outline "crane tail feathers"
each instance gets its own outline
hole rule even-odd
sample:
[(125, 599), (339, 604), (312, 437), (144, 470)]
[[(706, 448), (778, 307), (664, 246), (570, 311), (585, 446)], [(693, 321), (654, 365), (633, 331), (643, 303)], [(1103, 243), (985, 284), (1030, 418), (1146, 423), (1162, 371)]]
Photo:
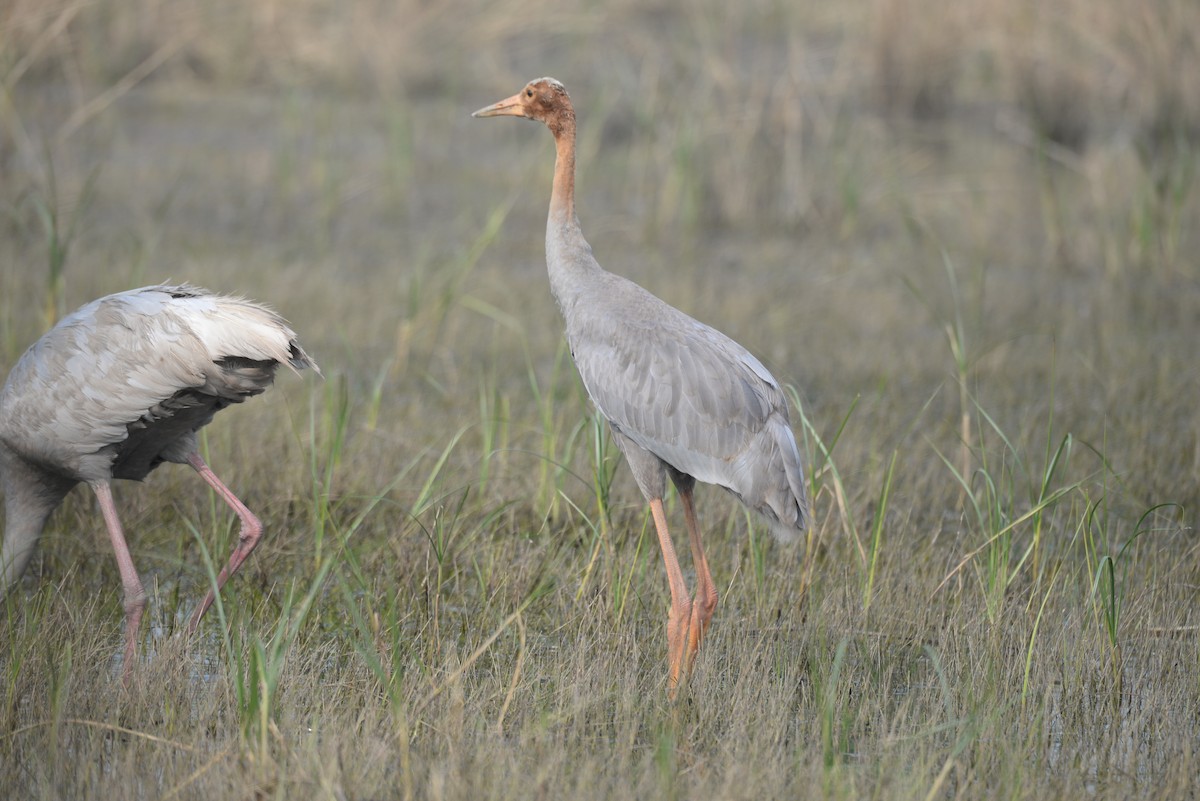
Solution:
[(805, 476), (799, 451), (790, 427), (783, 420), (773, 420), (764, 433), (773, 440), (769, 485), (762, 505), (759, 510), (770, 522), (773, 535), (781, 542), (793, 542), (810, 525), (810, 507)]
[(285, 362), (294, 373), (299, 374), (300, 370), (311, 369), (319, 376), (323, 377), (323, 374), (317, 362), (302, 349), (294, 339), (289, 343), (290, 349), (289, 357)]

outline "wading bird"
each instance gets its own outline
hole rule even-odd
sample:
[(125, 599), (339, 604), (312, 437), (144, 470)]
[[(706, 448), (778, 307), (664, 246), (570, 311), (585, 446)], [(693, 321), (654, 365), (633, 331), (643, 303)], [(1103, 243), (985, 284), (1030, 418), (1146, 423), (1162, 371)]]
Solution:
[(6, 494), (6, 527), (0, 554), (0, 598), (8, 591), (23, 572), (49, 515), (77, 483), (86, 482), (96, 494), (115, 553), (124, 590), (125, 632), (123, 679), (128, 683), (136, 652), (136, 637), (146, 598), (119, 521), (110, 486), (112, 479), (142, 480), (163, 462), (188, 463), (241, 519), (240, 535), (229, 560), (190, 619), (191, 633), (225, 582), (240, 567), (260, 539), (262, 527), (258, 519), (210, 469), (198, 452), (197, 433), (219, 410), (265, 391), (273, 382), (277, 366), (284, 362), (296, 370), (317, 366), (300, 347), (291, 328), (273, 311), (254, 303), (185, 285), (144, 287), (95, 300), (66, 317), (27, 350), (11, 372), (0, 393), (0, 483)]
[[(789, 424), (786, 399), (777, 382), (759, 360), (727, 336), (677, 310), (633, 282), (601, 269), (582, 233), (575, 209), (574, 192), (576, 118), (564, 85), (552, 78), (543, 78), (528, 83), (518, 94), (474, 112), (475, 117), (517, 116), (545, 123), (555, 137), (556, 158), (546, 235), (546, 255), (551, 289), (565, 320), (568, 343), (587, 392), (609, 426), (651, 508), (670, 586), (671, 606), (668, 618), (668, 684), (671, 697), (689, 672), (718, 600), (701, 542), (692, 497), (696, 480), (722, 486), (769, 520), (778, 538), (791, 539), (808, 525), (808, 501), (801, 458)], [(666, 475), (673, 480), (682, 503), (696, 575), (696, 596), (690, 599), (667, 527), (663, 506)]]

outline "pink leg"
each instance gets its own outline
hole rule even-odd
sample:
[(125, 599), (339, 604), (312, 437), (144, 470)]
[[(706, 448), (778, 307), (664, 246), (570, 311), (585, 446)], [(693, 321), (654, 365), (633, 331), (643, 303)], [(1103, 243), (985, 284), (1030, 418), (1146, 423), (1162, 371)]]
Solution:
[(686, 665), (689, 627), (692, 615), (692, 605), (673, 545), (668, 533), (662, 499), (656, 498), (649, 501), (667, 574), (671, 598), (671, 605), (667, 623), (668, 645), (668, 695), (673, 701), (676, 696), (681, 677), (686, 676)]
[(692, 667), (703, 637), (710, 623), (718, 602), (718, 593), (714, 584), (703, 549), (693, 503), (692, 489), (680, 491), (688, 531), (697, 583), (691, 614), (687, 651), (684, 672), (689, 674)]
[(132, 672), (136, 654), (137, 634), (142, 614), (146, 604), (146, 595), (133, 563), (115, 506), (108, 481), (101, 480), (90, 484), (97, 497), (116, 557), (124, 591), (124, 607), (126, 615), (125, 647), (122, 676), (123, 684), (128, 685)]
[(241, 520), (239, 540), (233, 551), (227, 564), (218, 575), (215, 589), (211, 588), (193, 614), (188, 627), (189, 633), (194, 633), (201, 618), (214, 601), (215, 595), (224, 585), (227, 579), (235, 573), (257, 545), (262, 533), (262, 526), (259, 520), (212, 471), (198, 453), (193, 453), (188, 456), (188, 462), (197, 472), (222, 498)]

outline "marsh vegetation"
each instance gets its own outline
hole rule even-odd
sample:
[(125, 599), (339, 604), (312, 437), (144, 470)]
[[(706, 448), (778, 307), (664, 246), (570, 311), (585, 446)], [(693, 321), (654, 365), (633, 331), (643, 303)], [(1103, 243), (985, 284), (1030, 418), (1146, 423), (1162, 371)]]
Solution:
[[(291, 321), (326, 378), (283, 376), (263, 399), (225, 413), (205, 432), (206, 458), (264, 520), (266, 537), (190, 644), (176, 636), (237, 531), (237, 520), (184, 469), (164, 467), (143, 486), (116, 487), (135, 558), (151, 593), (142, 660), (128, 693), (120, 688), (121, 587), (92, 497), (76, 491), (52, 519), (30, 571), (0, 609), (0, 796), (15, 798), (1022, 798), (1184, 797), (1200, 777), (1198, 568), (1200, 264), (1200, 9), (1187, 0), (1035, 2), (875, 0), (853, 3), (381, 3), (14, 0), (0, 12), (0, 373), (60, 314), (104, 293), (172, 279), (268, 301)], [(470, 120), (470, 112), (547, 73), (565, 81), (579, 111), (579, 216), (601, 263), (744, 343), (791, 389), (794, 427), (810, 470), (815, 522), (806, 540), (784, 547), (719, 489), (696, 493), (721, 602), (691, 682), (672, 704), (664, 691), (667, 587), (647, 509), (578, 383), (546, 283), (542, 233), (554, 155), (544, 130)]]

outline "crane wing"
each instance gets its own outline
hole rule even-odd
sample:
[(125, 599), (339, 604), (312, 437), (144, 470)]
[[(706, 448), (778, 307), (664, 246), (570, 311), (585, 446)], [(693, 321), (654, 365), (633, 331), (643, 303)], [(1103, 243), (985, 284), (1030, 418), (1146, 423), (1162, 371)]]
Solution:
[(212, 295), (194, 287), (149, 287), (100, 298), (66, 317), (23, 355), (9, 377), (0, 400), (6, 442), (29, 459), (69, 469), (85, 479), (107, 469), (113, 455), (103, 450), (126, 439), (131, 426), (149, 425), (174, 413), (172, 402), (181, 393), (194, 390), (221, 399), (223, 405), (263, 391), (271, 382), (277, 361), (304, 367), (310, 362), (294, 342), (294, 334), (275, 313), (245, 301)]
[(568, 317), (568, 339), (585, 387), (602, 415), (624, 436), (671, 467), (698, 480), (727, 488), (753, 509), (768, 517), (778, 538), (789, 539), (808, 524), (807, 490), (799, 451), (788, 421), (787, 403), (781, 388), (761, 362), (731, 338), (679, 311), (632, 283), (608, 273), (601, 291), (591, 293), (588, 303), (572, 305)]
[(748, 449), (773, 415), (787, 419), (786, 400), (776, 381), (758, 359), (728, 337), (648, 295), (658, 307), (653, 314), (589, 314), (593, 324), (582, 326), (572, 344), (573, 355), (587, 391), (602, 414), (621, 432), (677, 469), (705, 482), (730, 486), (730, 466)]

